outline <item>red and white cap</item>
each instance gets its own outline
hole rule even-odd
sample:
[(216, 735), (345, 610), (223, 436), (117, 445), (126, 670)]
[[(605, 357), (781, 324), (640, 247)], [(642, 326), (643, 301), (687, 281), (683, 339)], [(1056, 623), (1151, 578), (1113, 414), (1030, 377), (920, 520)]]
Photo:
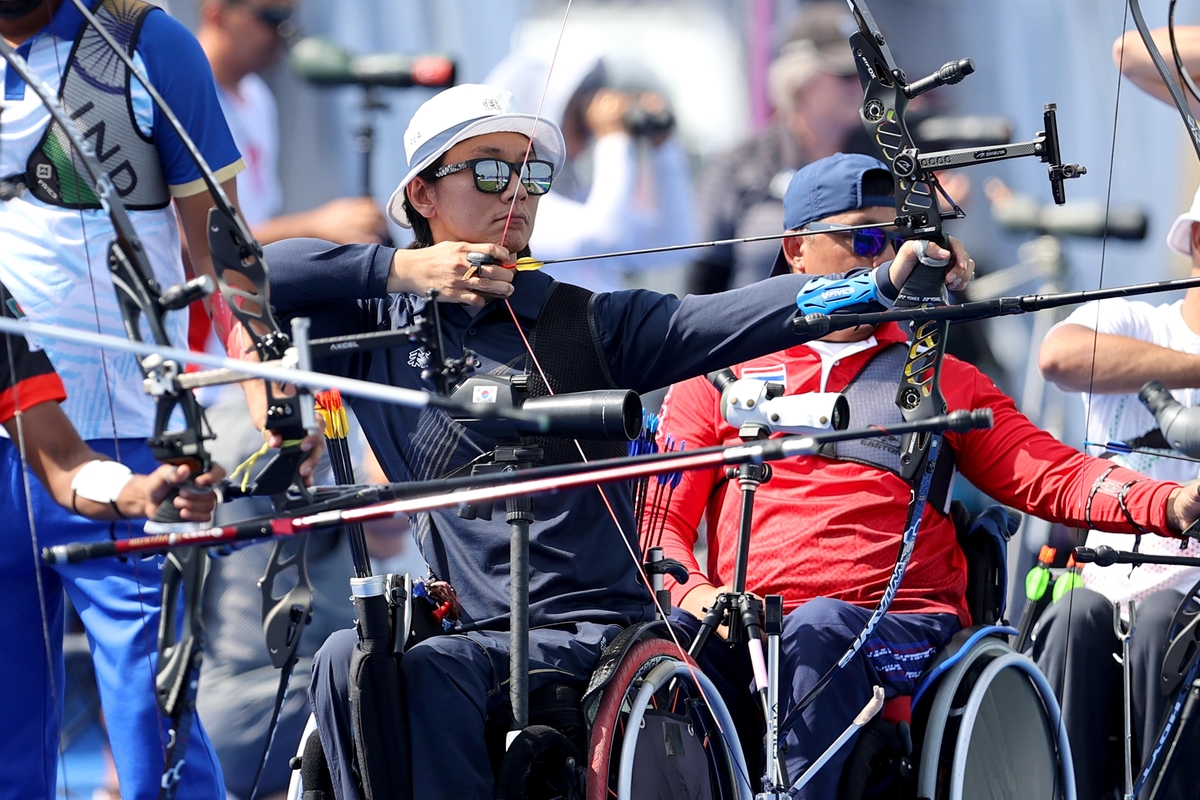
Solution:
[(411, 227), (403, 208), (406, 188), (413, 178), (432, 164), (443, 154), (461, 141), (488, 133), (509, 132), (519, 133), (533, 140), (533, 149), (529, 157), (550, 162), (553, 166), (552, 178), (557, 176), (565, 160), (566, 146), (560, 129), (554, 122), (534, 115), (516, 112), (516, 103), (512, 92), (482, 84), (463, 84), (442, 91), (421, 105), (413, 116), (404, 135), (404, 146), (410, 170), (392, 194), (387, 206), (388, 216), (402, 227)]
[(1200, 221), (1200, 188), (1198, 188), (1191, 207), (1188, 211), (1180, 215), (1172, 225), (1167, 236), (1167, 243), (1170, 250), (1189, 259), (1192, 255), (1191, 236), (1192, 223)]

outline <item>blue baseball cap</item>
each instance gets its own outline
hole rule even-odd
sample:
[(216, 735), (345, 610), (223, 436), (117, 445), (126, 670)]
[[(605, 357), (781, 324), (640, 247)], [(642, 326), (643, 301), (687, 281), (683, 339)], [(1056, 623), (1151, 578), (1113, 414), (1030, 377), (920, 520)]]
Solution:
[[(784, 195), (784, 231), (799, 230), (811, 223), (842, 212), (876, 206), (892, 207), (895, 203), (892, 195), (868, 195), (864, 193), (864, 180), (869, 172), (882, 171), (890, 179), (891, 173), (885, 163), (873, 157), (850, 153), (839, 153), (808, 164), (793, 175)], [(791, 271), (781, 248), (770, 276), (787, 274)]]

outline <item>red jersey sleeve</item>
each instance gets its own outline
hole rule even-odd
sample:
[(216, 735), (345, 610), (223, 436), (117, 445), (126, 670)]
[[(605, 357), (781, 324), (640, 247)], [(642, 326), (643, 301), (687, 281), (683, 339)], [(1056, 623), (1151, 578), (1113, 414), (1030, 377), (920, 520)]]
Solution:
[[(720, 502), (720, 494), (714, 500), (714, 492), (724, 478), (721, 469), (683, 471), (679, 484), (669, 497), (664, 493), (658, 499), (659, 503), (647, 502), (642, 529), (650, 530), (651, 521), (662, 530), (661, 543), (666, 557), (676, 559), (688, 569), (689, 579), (686, 585), (680, 585), (668, 576), (666, 582), (674, 604), (679, 605), (685, 595), (698, 586), (711, 585), (707, 572), (697, 562), (694, 553), (700, 523), (710, 502)], [(658, 440), (661, 449), (669, 434), (676, 443), (685, 442), (688, 450), (721, 444), (713, 417), (714, 409), (718, 409), (716, 390), (706, 378), (700, 377), (672, 385), (663, 402)], [(654, 486), (652, 482), (649, 496), (654, 500)]]
[(988, 378), (971, 366), (948, 359), (943, 384), (951, 410), (990, 407), (995, 417), (992, 429), (948, 435), (960, 472), (979, 489), (1000, 502), (1052, 522), (1119, 533), (1138, 533), (1120, 506), (1120, 494), (1124, 492), (1125, 505), (1134, 521), (1150, 532), (1167, 534), (1167, 497), (1178, 484), (1168, 481), (1157, 481), (1103, 459), (1092, 457), (1071, 448), (1035, 426)]

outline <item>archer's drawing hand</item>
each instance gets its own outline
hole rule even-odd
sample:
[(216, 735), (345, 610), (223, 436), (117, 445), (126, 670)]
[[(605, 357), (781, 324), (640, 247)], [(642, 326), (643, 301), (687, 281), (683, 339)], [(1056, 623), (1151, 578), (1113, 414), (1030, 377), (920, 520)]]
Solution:
[[(394, 256), (386, 291), (424, 295), (430, 288), (440, 291), (439, 301), (481, 307), (492, 299), (510, 296), (513, 291), (512, 281), (516, 271), (504, 266), (514, 260), (506, 248), (493, 244), (445, 242), (425, 248), (397, 250)], [(491, 257), (498, 263), (476, 267), (468, 262), (469, 253), (482, 253)]]
[[(949, 249), (932, 242), (928, 243), (927, 256), (937, 259), (951, 257), (951, 269), (946, 272), (945, 283), (951, 290), (961, 291), (974, 276), (975, 264), (968, 254), (962, 242), (953, 237), (947, 237)], [(905, 241), (898, 251), (889, 268), (889, 276), (893, 286), (899, 287), (903, 285), (918, 262), (918, 253), (915, 240)]]

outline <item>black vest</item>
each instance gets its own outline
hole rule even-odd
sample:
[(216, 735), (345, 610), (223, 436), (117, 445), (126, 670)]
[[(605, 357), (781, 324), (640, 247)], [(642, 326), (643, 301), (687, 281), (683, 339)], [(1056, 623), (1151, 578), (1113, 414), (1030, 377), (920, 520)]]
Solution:
[[(592, 310), (593, 293), (587, 289), (555, 281), (550, 286), (540, 311), (530, 344), (533, 352), (551, 383), (554, 394), (618, 388), (612, 378)], [(572, 439), (557, 438), (537, 438), (545, 454), (542, 464), (563, 464), (583, 461)], [(621, 442), (580, 440), (580, 444), (589, 461), (628, 455), (627, 443)], [(530, 362), (527, 366), (529, 397), (541, 397), (551, 394), (535, 365)]]

